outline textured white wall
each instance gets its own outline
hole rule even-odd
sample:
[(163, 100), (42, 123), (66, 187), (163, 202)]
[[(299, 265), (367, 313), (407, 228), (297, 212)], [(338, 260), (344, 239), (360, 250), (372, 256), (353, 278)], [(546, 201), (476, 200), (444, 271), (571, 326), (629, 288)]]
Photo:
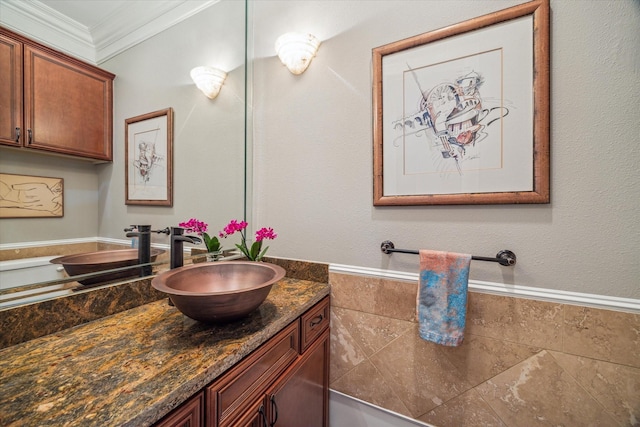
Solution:
[[(492, 263), (473, 262), (471, 279), (544, 288), (640, 299), (640, 176), (637, 168), (640, 163), (638, 106), (640, 102), (640, 4), (637, 0), (551, 2), (551, 205), (530, 205), (410, 207), (372, 207), (372, 169), (371, 48), (513, 6), (523, 1), (259, 1), (253, 3), (255, 55), (254, 76), (254, 225), (273, 226), (280, 235), (271, 245), (270, 255), (291, 258), (412, 272), (418, 271), (416, 255), (383, 255), (379, 248), (382, 241), (391, 238), (397, 246), (410, 249), (427, 248), (492, 256), (503, 247), (513, 250), (518, 256), (518, 265), (512, 269)], [(323, 41), (316, 59), (302, 76), (293, 76), (280, 63), (272, 49), (276, 37), (287, 31), (310, 31)]]
[(95, 165), (84, 161), (31, 153), (24, 150), (19, 151), (3, 149), (0, 152), (0, 171), (4, 173), (35, 176), (63, 178), (64, 190), (64, 216), (60, 218), (30, 218), (0, 219), (0, 243), (4, 244), (48, 240), (67, 239), (93, 237), (97, 236), (98, 196), (98, 179)]

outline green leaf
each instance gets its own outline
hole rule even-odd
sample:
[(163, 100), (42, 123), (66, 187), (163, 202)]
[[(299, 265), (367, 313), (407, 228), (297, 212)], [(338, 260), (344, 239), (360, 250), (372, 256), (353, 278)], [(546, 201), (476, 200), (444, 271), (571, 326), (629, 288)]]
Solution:
[(257, 260), (262, 244), (261, 240), (260, 242), (254, 242), (251, 247), (250, 255), (251, 255), (250, 259), (255, 261), (256, 260)]
[(256, 261), (260, 261), (264, 256), (269, 248), (268, 245), (259, 255), (256, 259)]
[(250, 255), (245, 245), (236, 244), (235, 246), (243, 253), (243, 255), (249, 259), (251, 259)]
[(211, 237), (206, 233), (202, 233), (203, 239), (208, 251), (211, 252), (219, 251), (221, 247), (221, 245), (217, 237), (215, 236)]

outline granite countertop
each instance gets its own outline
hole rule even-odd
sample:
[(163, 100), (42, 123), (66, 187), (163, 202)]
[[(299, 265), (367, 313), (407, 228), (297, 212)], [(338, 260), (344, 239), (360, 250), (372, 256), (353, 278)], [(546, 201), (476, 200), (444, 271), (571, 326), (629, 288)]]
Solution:
[(208, 325), (189, 319), (163, 299), (82, 325), (0, 350), (0, 426), (54, 425), (59, 426), (146, 426), (151, 425), (231, 367), (323, 298), (329, 294), (329, 284), (314, 281), (285, 278), (274, 285), (265, 302), (247, 318), (225, 325)]

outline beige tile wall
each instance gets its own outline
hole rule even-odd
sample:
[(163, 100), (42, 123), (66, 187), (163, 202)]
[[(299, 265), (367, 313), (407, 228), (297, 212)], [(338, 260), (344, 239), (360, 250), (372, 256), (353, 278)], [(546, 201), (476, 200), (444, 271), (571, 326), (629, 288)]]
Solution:
[(417, 283), (334, 273), (329, 274), (332, 291), (331, 388), (421, 421), (442, 427), (479, 426), (640, 426), (640, 315), (540, 301), (470, 292), (464, 343), (458, 347), (441, 346), (419, 339), (415, 314)]

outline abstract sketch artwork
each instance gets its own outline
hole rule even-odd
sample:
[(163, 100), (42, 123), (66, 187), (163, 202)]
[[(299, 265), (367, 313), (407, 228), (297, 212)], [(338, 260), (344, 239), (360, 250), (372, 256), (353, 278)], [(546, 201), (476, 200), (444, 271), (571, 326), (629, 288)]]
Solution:
[(0, 173), (0, 218), (8, 218), (63, 217), (63, 178), (58, 178), (5, 174)]
[(374, 144), (374, 205), (549, 203), (548, 36), (549, 0), (533, 1), (372, 49), (373, 74)]
[(152, 176), (162, 172), (165, 156), (161, 154), (157, 147), (157, 136), (161, 129), (157, 128), (149, 131), (145, 131), (135, 134), (134, 139), (135, 152), (133, 165), (137, 173), (134, 174), (136, 188), (142, 187), (143, 188), (150, 183)]
[(126, 204), (172, 206), (172, 132), (173, 112), (170, 108), (135, 117), (126, 120), (125, 137), (126, 148), (125, 153), (125, 159), (126, 169), (125, 174)]
[[(502, 96), (500, 63), (502, 51), (496, 50), (475, 55), (475, 68), (469, 69), (462, 60), (451, 61), (447, 63), (406, 70), (404, 74), (405, 83), (404, 110), (413, 113), (389, 124), (398, 133), (392, 145), (404, 148), (404, 173), (453, 173), (461, 175), (466, 171), (502, 167), (502, 147), (501, 120), (508, 115), (509, 108)], [(425, 88), (421, 82), (444, 82)]]

